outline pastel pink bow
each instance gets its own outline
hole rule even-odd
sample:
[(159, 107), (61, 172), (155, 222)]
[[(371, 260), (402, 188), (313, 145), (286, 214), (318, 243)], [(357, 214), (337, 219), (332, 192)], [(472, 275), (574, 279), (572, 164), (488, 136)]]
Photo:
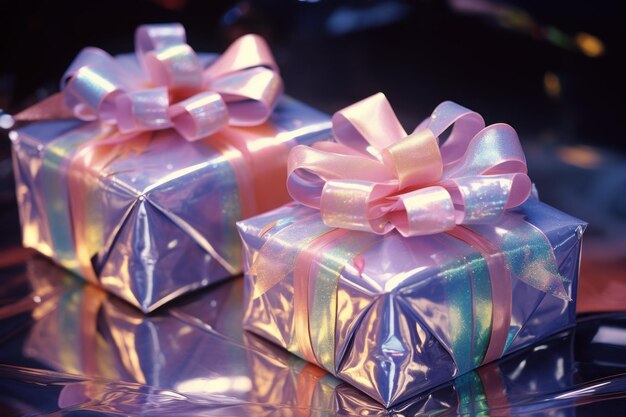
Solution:
[[(494, 124), (487, 127), (479, 114), (450, 101), (442, 102), (426, 120), (409, 136), (403, 129), (385, 96), (379, 93), (335, 113), (332, 120), (335, 142), (319, 142), (311, 147), (300, 145), (293, 148), (289, 156), (288, 190), (294, 199), (303, 204), (320, 210), (325, 224), (329, 226), (384, 234), (395, 228), (404, 236), (426, 235), (447, 231), (459, 224), (491, 223), (499, 218), (505, 210), (522, 204), (530, 195), (531, 185), (522, 148), (515, 130), (507, 124)], [(441, 145), (440, 136), (451, 127), (448, 139)]]
[(128, 70), (106, 52), (97, 48), (86, 48), (79, 53), (64, 75), (60, 85), (67, 104), (78, 118), (85, 120), (99, 120), (116, 125), (122, 134), (173, 128), (189, 141), (198, 140), (219, 130), (227, 125), (248, 126), (261, 124), (268, 119), (283, 89), (277, 66), (265, 41), (257, 35), (246, 35), (238, 39), (220, 56), (207, 67), (203, 68), (200, 59), (186, 41), (185, 30), (181, 24), (155, 24), (140, 26), (135, 33), (136, 54), (142, 69), (142, 77)]

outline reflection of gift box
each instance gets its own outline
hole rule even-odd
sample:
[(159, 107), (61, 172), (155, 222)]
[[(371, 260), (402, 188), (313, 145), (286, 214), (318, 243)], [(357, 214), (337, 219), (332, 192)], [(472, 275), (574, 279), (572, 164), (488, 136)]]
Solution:
[(286, 352), (248, 332), (244, 337), (244, 341), (248, 350), (248, 359), (252, 380), (251, 401), (260, 403), (292, 407), (300, 411), (303, 416), (310, 415), (310, 410), (328, 410), (329, 415), (381, 415), (386, 414), (382, 406), (349, 385), (316, 366)]
[(411, 400), (407, 407), (410, 411), (409, 415), (435, 415), (453, 410), (460, 415), (470, 415), (491, 414), (540, 416), (551, 415), (564, 417), (575, 415), (575, 411), (566, 408), (576, 403), (571, 397), (562, 393), (576, 389), (577, 372), (573, 346), (574, 332), (570, 331), (551, 338), (545, 342), (469, 372), (449, 383), (445, 384), (426, 394)]
[[(94, 286), (82, 283), (64, 270), (53, 265), (49, 265), (42, 275), (50, 277), (50, 281), (62, 281), (59, 297), (37, 307), (33, 311), (34, 322), (24, 343), (23, 352), (25, 356), (39, 361), (54, 370), (72, 374), (161, 388), (192, 396), (236, 402), (245, 400), (248, 394), (249, 382), (245, 348), (228, 341), (223, 337), (168, 314), (145, 315)], [(229, 304), (234, 298), (240, 300), (241, 285), (236, 282), (219, 285), (202, 294), (204, 303), (226, 313), (213, 316), (215, 325), (224, 320), (229, 320)], [(207, 352), (220, 360), (206, 361)]]
[[(157, 32), (150, 44), (141, 46), (141, 35), (164, 27), (147, 26), (138, 31), (138, 56), (122, 55), (113, 59), (104, 52), (87, 47), (68, 70), (62, 86), (66, 104), (59, 94), (18, 115), (17, 119), (36, 120), (13, 133), (14, 161), (24, 243), (147, 312), (179, 295), (241, 272), (241, 248), (234, 224), (237, 220), (276, 207), (289, 199), (284, 185), (286, 154), (297, 143), (309, 143), (328, 138), (328, 117), (288, 97), (280, 98), (281, 82), (268, 48), (260, 38), (248, 35), (235, 42), (223, 55), (195, 55), (182, 39), (166, 38), (182, 28), (168, 25), (164, 41)], [(146, 88), (148, 78), (161, 87)], [(194, 64), (196, 72), (186, 73)], [(68, 114), (70, 109), (80, 120)], [(183, 101), (175, 101), (195, 93)]]
[[(525, 160), (514, 131), (507, 125), (486, 126), (479, 115), (452, 103), (444, 103), (414, 134), (407, 136), (400, 127), (384, 130), (394, 114), (383, 96), (375, 96), (339, 112), (333, 119), (336, 143), (324, 142), (311, 148), (297, 147), (291, 153), (289, 185), (292, 196), (309, 207), (292, 204), (238, 223), (244, 244), (247, 304), (244, 319), (244, 327), (335, 374), (388, 407), (574, 324), (576, 287), (583, 223), (531, 198), (531, 184), (525, 173)], [(453, 125), (451, 135), (438, 153), (437, 137)], [(396, 134), (402, 139), (383, 148), (376, 140), (388, 141)], [(416, 178), (423, 180), (422, 186), (405, 186)], [(376, 108), (376, 118), (367, 112)]]
[[(261, 403), (289, 405), (305, 410), (330, 410), (338, 415), (388, 415), (394, 412), (400, 412), (404, 415), (436, 415), (456, 412), (460, 415), (473, 415), (481, 413), (491, 413), (511, 409), (518, 413), (532, 415), (538, 401), (543, 402), (542, 410), (557, 410), (572, 400), (559, 398), (563, 393), (575, 388), (577, 373), (573, 347), (574, 332), (570, 331), (551, 338), (543, 343), (535, 345), (468, 373), (425, 394), (417, 396), (389, 410), (385, 410), (382, 406), (323, 370), (296, 357), (252, 334), (246, 334), (244, 339), (251, 352), (249, 358), (255, 400)], [(563, 416), (571, 415), (570, 411), (561, 410)]]

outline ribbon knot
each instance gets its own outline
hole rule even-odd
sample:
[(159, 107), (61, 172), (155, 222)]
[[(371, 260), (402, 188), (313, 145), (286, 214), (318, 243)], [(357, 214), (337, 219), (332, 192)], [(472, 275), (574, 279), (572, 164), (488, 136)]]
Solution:
[(228, 49), (206, 68), (202, 67), (200, 59), (186, 42), (185, 29), (179, 24), (140, 25), (135, 36), (136, 54), (141, 67), (140, 75), (124, 66), (103, 50), (96, 48), (85, 48), (77, 56), (64, 75), (61, 84), (66, 103), (77, 117), (83, 120), (100, 120), (115, 125), (122, 134), (135, 134), (139, 132), (173, 128), (189, 141), (199, 140), (227, 126), (251, 126), (261, 124), (267, 120), (276, 104), (283, 88), (277, 65), (266, 42), (258, 35), (246, 35), (236, 40)]
[[(447, 231), (460, 224), (482, 224), (495, 222), (505, 210), (520, 205), (529, 197), (531, 190), (524, 154), (515, 130), (507, 124), (494, 124), (486, 127), (483, 119), (479, 114), (452, 102), (443, 102), (410, 135), (403, 129), (385, 96), (380, 92), (336, 113), (332, 119), (335, 142), (319, 142), (310, 147), (300, 145), (292, 149), (289, 158), (288, 189), (293, 198), (303, 204), (320, 210), (324, 223), (328, 226), (385, 234), (395, 228), (404, 236), (426, 235)], [(448, 139), (442, 143), (441, 136), (450, 129)]]

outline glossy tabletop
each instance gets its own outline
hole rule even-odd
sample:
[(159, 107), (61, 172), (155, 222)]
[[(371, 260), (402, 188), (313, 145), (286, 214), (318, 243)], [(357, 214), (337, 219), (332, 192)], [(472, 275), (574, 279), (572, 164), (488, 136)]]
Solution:
[(146, 316), (127, 304), (80, 280), (32, 252), (17, 249), (10, 264), (1, 269), (0, 310), (0, 414), (6, 416), (63, 415), (203, 415), (235, 416), (258, 415), (276, 416), (449, 415), (527, 415), (576, 416), (626, 413), (626, 314), (620, 313), (581, 316), (575, 328), (476, 371), (389, 410), (318, 368), (242, 330), (242, 282), (240, 278), (209, 288)]

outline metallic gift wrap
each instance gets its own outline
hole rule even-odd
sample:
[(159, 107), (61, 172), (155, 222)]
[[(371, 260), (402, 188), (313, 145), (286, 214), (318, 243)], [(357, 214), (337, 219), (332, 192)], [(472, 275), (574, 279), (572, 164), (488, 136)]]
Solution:
[(242, 330), (243, 299), (242, 280), (238, 278), (212, 287), (180, 302), (173, 303), (148, 316), (41, 258), (33, 258), (27, 262), (25, 270), (16, 268), (3, 275), (5, 285), (0, 288), (0, 299), (5, 301), (0, 316), (0, 409), (9, 411), (9, 415), (59, 414), (199, 416), (327, 416), (506, 415), (571, 416), (611, 414), (605, 410), (623, 409), (625, 386), (623, 353), (626, 330), (626, 316), (620, 315), (580, 319), (575, 329), (565, 331), (388, 409), (344, 382), (254, 334)]
[[(492, 324), (508, 316), (502, 356), (510, 353), (573, 325), (581, 243), (585, 223), (532, 198), (519, 208), (508, 212), (495, 224), (472, 227), (475, 239), (470, 240), (457, 230), (428, 236), (403, 237), (395, 231), (385, 235), (330, 228), (324, 225), (317, 210), (292, 204), (238, 223), (244, 244), (245, 294), (244, 328), (318, 365), (386, 406), (397, 404), (487, 363), (486, 352), (494, 333)], [(488, 254), (505, 260), (506, 274), (493, 276), (485, 259), (485, 240), (501, 252)], [(543, 288), (534, 280), (547, 272), (558, 278), (567, 297), (555, 296), (550, 288)], [(497, 296), (492, 288), (508, 281), (508, 293)], [(557, 272), (544, 269), (549, 258), (556, 260)], [(269, 275), (273, 285), (267, 285)]]
[[(278, 206), (289, 200), (284, 186), (286, 155), (295, 144), (308, 144), (329, 138), (329, 120), (327, 116), (289, 97), (282, 97), (266, 124), (247, 127), (225, 127), (217, 133), (195, 142), (185, 141), (173, 128), (150, 133), (123, 143), (89, 146), (112, 133), (112, 127), (99, 121), (87, 122), (74, 119), (31, 122), (12, 132), (14, 169), (24, 245), (33, 248), (74, 272), (91, 280), (146, 312), (151, 311), (177, 296), (242, 272), (241, 246), (235, 227), (236, 221)], [(115, 59), (128, 69), (137, 69), (136, 57), (123, 54)], [(217, 55), (200, 54), (203, 65), (209, 65)], [(84, 273), (85, 262), (95, 271), (95, 278)]]

